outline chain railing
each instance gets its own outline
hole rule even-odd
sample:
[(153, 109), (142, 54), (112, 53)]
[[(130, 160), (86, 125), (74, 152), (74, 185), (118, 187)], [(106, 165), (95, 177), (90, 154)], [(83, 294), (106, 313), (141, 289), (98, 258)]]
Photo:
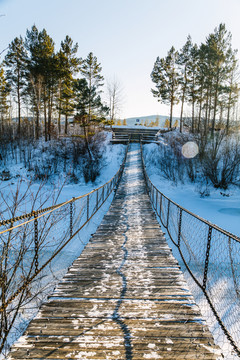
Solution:
[[(144, 175), (146, 185), (152, 205), (162, 224), (167, 231), (170, 239), (177, 250), (181, 260), (181, 266), (185, 267), (185, 271), (194, 287), (200, 289), (195, 293), (204, 295), (200, 301), (207, 309), (205, 314), (208, 318), (211, 330), (216, 338), (225, 335), (235, 353), (240, 357), (240, 250), (240, 238), (228, 232), (185, 209), (167, 197), (153, 185), (147, 173), (144, 162), (142, 144), (141, 145), (141, 156)], [(216, 321), (213, 321), (214, 316), (220, 326), (216, 326)]]
[[(36, 291), (36, 297), (39, 289), (39, 281), (48, 275), (47, 266), (53, 262), (60, 253), (85, 226), (92, 218), (114, 190), (116, 191), (124, 169), (129, 145), (127, 145), (125, 156), (121, 166), (113, 178), (103, 185), (96, 189), (86, 194), (56, 205), (7, 220), (0, 221), (0, 326), (2, 333), (0, 333), (0, 350), (2, 350), (6, 338), (12, 327), (20, 307), (28, 302), (29, 298), (33, 298)], [(11, 316), (10, 327), (7, 321)]]

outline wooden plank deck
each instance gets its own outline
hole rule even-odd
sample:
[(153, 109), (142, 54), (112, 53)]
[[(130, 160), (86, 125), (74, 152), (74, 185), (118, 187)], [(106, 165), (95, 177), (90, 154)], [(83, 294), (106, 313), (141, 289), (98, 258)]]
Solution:
[(9, 359), (95, 359), (101, 360), (130, 359), (218, 359), (219, 350), (214, 344), (213, 339), (187, 286), (179, 267), (168, 246), (151, 206), (144, 184), (139, 155), (139, 144), (131, 145), (124, 174), (115, 198), (101, 225), (91, 239), (81, 255), (73, 264), (48, 301), (41, 308), (36, 318), (32, 320), (26, 332), (12, 348)]

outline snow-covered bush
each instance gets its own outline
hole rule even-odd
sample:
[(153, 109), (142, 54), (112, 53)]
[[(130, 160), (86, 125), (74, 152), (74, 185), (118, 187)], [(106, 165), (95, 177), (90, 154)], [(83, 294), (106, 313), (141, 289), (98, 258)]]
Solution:
[(14, 173), (13, 176), (22, 176), (23, 168), (26, 170), (26, 177), (40, 181), (46, 179), (50, 181), (54, 181), (54, 177), (58, 176), (63, 177), (68, 177), (70, 182), (77, 182), (82, 180), (94, 182), (99, 175), (104, 164), (104, 154), (106, 134), (103, 132), (97, 132), (89, 141), (89, 145), (87, 148), (83, 136), (77, 136), (62, 138), (56, 138), (46, 142), (42, 137), (37, 141), (30, 137), (22, 136), (13, 140), (14, 136), (11, 126), (5, 133), (0, 135), (0, 173), (6, 168), (11, 168)]
[(240, 161), (240, 154), (239, 139), (237, 135), (226, 136), (220, 132), (215, 135), (213, 139), (209, 139), (205, 146), (201, 160), (202, 169), (203, 173), (207, 179), (209, 179), (215, 188), (227, 189), (230, 184), (240, 185), (239, 175)]
[[(198, 134), (179, 133), (178, 131), (166, 133), (161, 135), (159, 144), (151, 148), (147, 145), (144, 151), (147, 164), (155, 164), (160, 170), (163, 177), (176, 183), (189, 181), (199, 183), (203, 189), (210, 183), (216, 188), (227, 189), (231, 184), (240, 185), (240, 178), (239, 174), (240, 164), (240, 140), (238, 134), (232, 134), (228, 136), (222, 132), (217, 132), (213, 138)], [(198, 153), (185, 155), (183, 150), (184, 144), (194, 143), (199, 150)], [(209, 193), (209, 190), (202, 192), (205, 194)]]
[(84, 178), (86, 183), (90, 182), (88, 181), (94, 182), (96, 179), (100, 174), (101, 168), (104, 164), (104, 158), (105, 144), (104, 146), (105, 135), (102, 133), (97, 133), (96, 135), (92, 137), (90, 142), (89, 145), (89, 151), (85, 147), (85, 152), (82, 161), (83, 167), (82, 165)]

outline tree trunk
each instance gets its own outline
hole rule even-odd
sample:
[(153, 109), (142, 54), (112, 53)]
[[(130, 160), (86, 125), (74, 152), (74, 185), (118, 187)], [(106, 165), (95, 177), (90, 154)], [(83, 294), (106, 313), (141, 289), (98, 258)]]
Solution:
[(48, 140), (51, 140), (51, 100), (49, 97), (48, 106)]
[(170, 116), (169, 127), (172, 128), (172, 121), (173, 107), (173, 99), (171, 100), (170, 111)]
[(47, 114), (46, 99), (46, 93), (44, 88), (44, 127), (45, 141), (47, 141)]
[(195, 101), (193, 101), (192, 104), (192, 133), (196, 132), (195, 131)]
[(37, 141), (39, 138), (39, 110), (37, 107), (36, 114), (36, 122), (35, 135)]
[(48, 140), (51, 140), (51, 132), (52, 118), (53, 96), (53, 90), (51, 89), (49, 89), (48, 100), (49, 98), (48, 103)]
[(59, 109), (58, 118), (58, 133), (60, 136), (61, 132), (61, 113)]
[(201, 117), (202, 107), (202, 102), (201, 100), (199, 104), (199, 108), (198, 123), (198, 127), (197, 130), (199, 134), (200, 132)]
[(212, 138), (214, 136), (214, 132), (216, 120), (217, 105), (218, 97), (219, 78), (219, 74), (218, 73), (217, 77), (215, 89), (214, 99), (213, 116), (212, 121), (211, 134)]
[(205, 117), (204, 122), (204, 132), (205, 136), (207, 136), (208, 128), (208, 110), (209, 94), (209, 88), (207, 88), (206, 101)]
[(84, 129), (84, 136), (86, 148), (88, 152), (90, 159), (91, 162), (92, 160), (92, 155), (90, 150), (89, 145), (88, 133), (87, 126), (84, 125), (83, 127)]
[(20, 89), (20, 75), (18, 70), (18, 76), (17, 91), (17, 95), (18, 111), (18, 127), (17, 132), (19, 136), (21, 132), (21, 106)]
[(58, 119), (58, 133), (60, 136), (61, 130), (61, 79), (59, 82), (59, 100), (58, 105), (59, 103)]
[(186, 70), (186, 66), (185, 64), (184, 79), (184, 83), (182, 95), (181, 114), (180, 112), (180, 133), (182, 133), (183, 127), (183, 111), (185, 99), (185, 95), (187, 86), (187, 79)]
[(68, 128), (68, 117), (66, 113), (65, 115), (65, 131), (64, 129), (65, 134), (67, 134)]
[(227, 136), (229, 134), (229, 130), (230, 116), (231, 103), (232, 97), (232, 82), (231, 80), (230, 89), (229, 96), (228, 100), (227, 113), (226, 131)]
[(182, 133), (183, 127), (183, 110), (185, 98), (185, 88), (184, 86), (182, 97), (181, 111), (180, 116), (180, 133)]
[(211, 92), (209, 98), (208, 110), (207, 123), (209, 129), (210, 126), (211, 112), (212, 108), (211, 105), (212, 99), (212, 95)]

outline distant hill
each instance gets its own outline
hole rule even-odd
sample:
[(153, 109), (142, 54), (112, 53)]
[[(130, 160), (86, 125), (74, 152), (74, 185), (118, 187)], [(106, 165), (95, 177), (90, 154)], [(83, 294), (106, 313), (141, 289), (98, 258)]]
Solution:
[[(157, 118), (158, 119), (159, 127), (163, 127), (165, 123), (166, 119), (169, 119), (169, 116), (159, 115), (151, 115), (147, 116), (144, 116), (127, 118), (126, 121), (128, 126), (134, 126), (136, 123), (136, 119), (139, 119), (139, 123), (145, 125), (146, 122), (148, 126), (151, 122), (155, 122)], [(173, 117), (173, 125), (177, 119), (178, 121), (179, 119), (178, 117)]]

